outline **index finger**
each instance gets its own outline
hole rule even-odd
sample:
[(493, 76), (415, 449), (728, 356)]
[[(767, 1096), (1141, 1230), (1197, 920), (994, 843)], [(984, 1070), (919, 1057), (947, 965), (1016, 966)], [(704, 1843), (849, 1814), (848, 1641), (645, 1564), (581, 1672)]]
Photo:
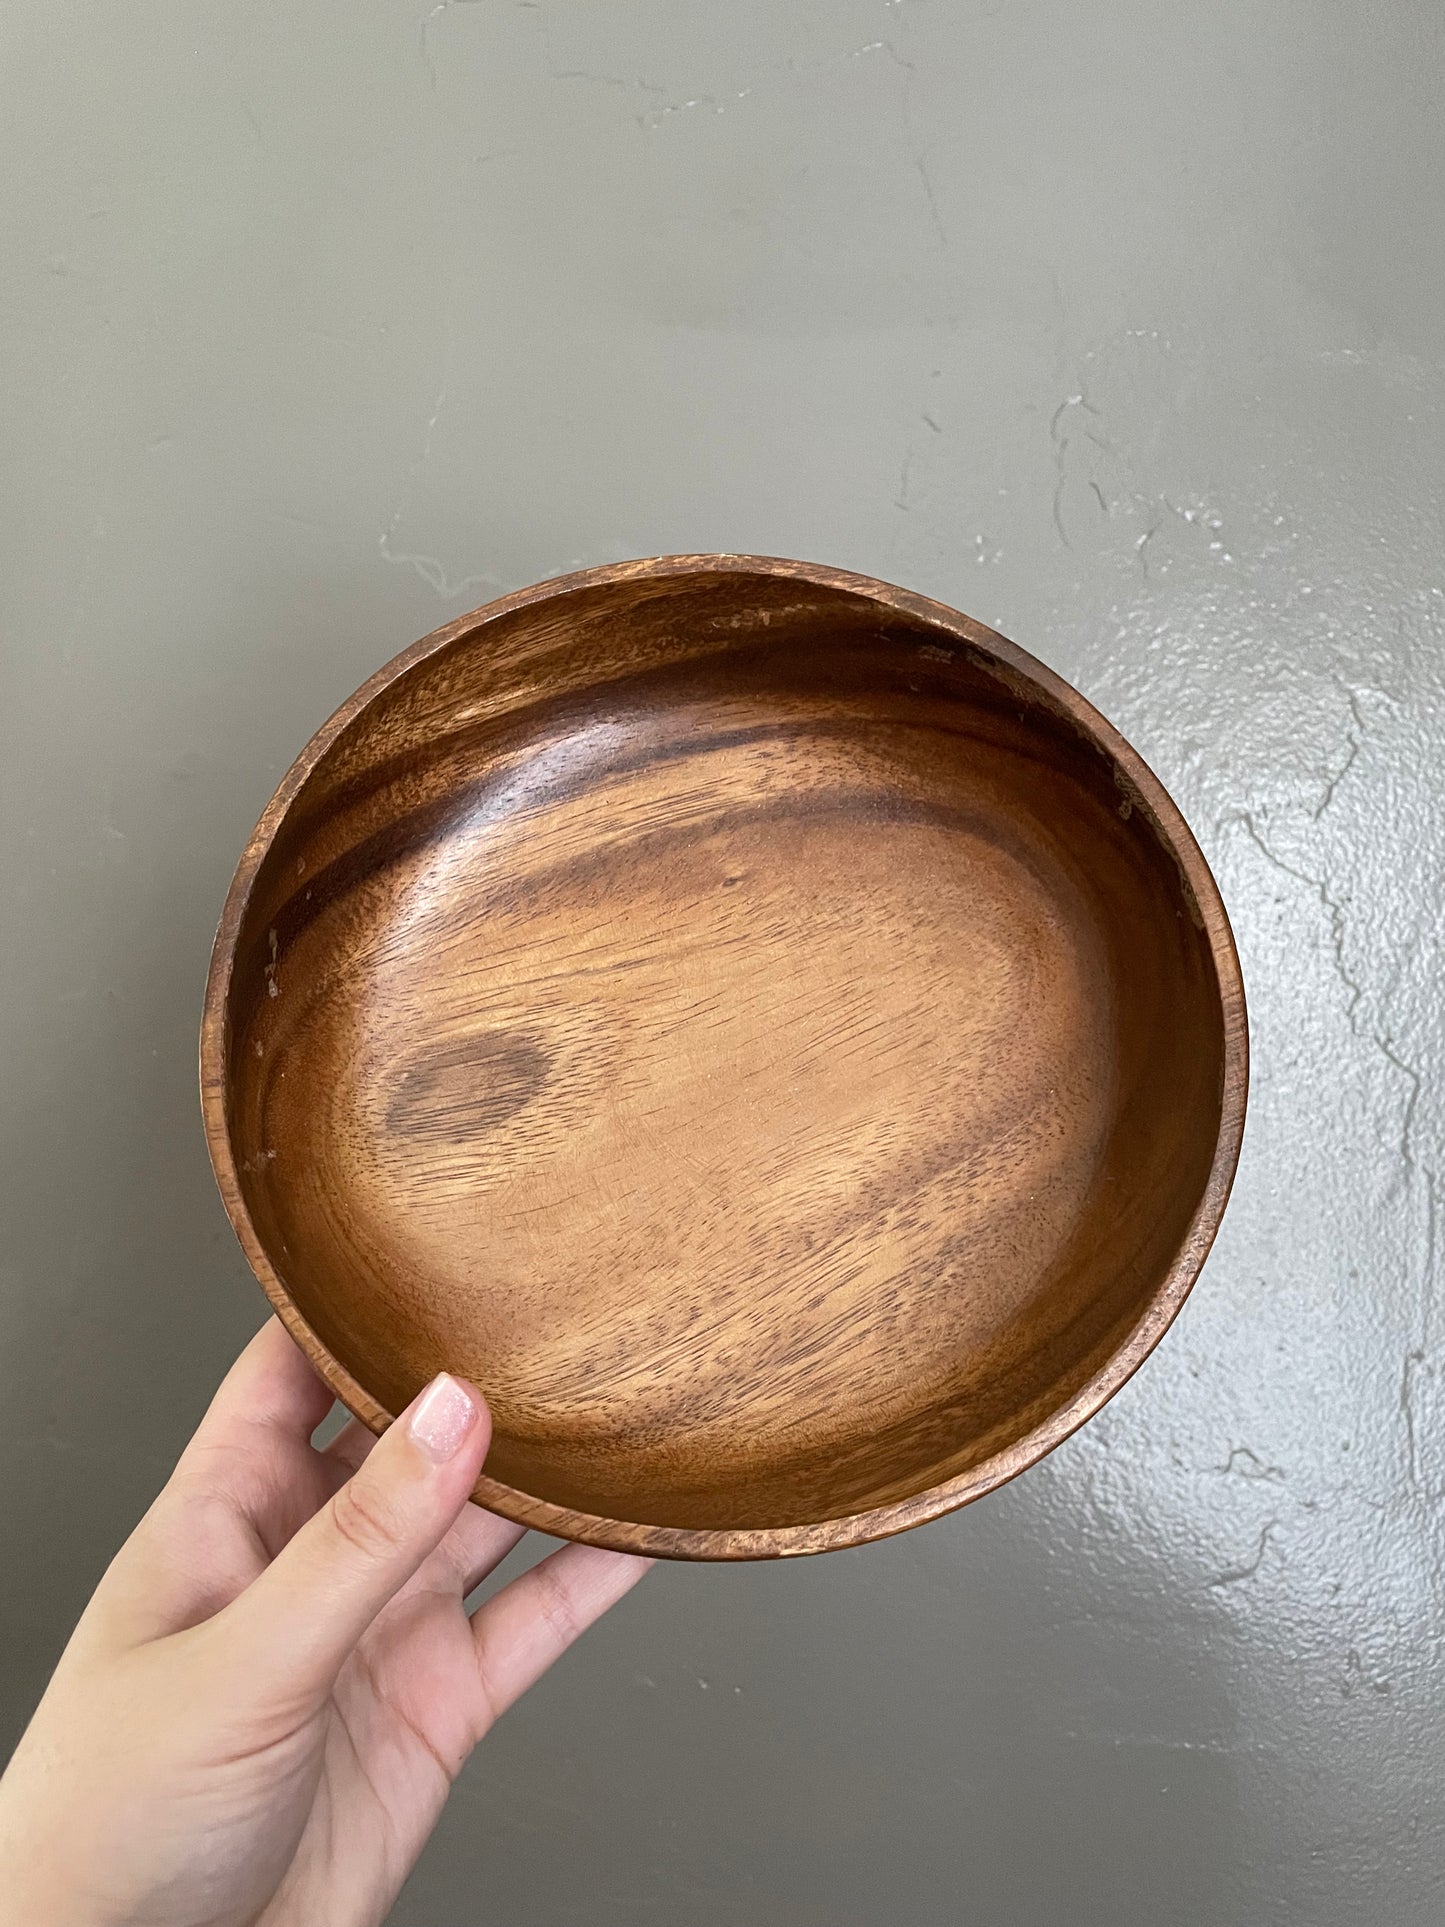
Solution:
[(274, 1314), (250, 1341), (226, 1375), (198, 1427), (193, 1443), (211, 1447), (242, 1444), (258, 1430), (283, 1436), (303, 1446), (332, 1407), (333, 1397), (280, 1321)]

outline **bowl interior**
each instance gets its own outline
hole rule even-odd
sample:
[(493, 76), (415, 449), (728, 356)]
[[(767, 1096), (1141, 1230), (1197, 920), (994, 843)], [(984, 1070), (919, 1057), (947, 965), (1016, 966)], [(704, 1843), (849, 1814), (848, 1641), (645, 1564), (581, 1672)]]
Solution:
[(884, 1506), (958, 1477), (1022, 1440), (1079, 1395), (1153, 1307), (1203, 1197), (1219, 1137), (1225, 1045), (1220, 986), (1197, 902), (1152, 812), (1091, 727), (1030, 673), (912, 609), (797, 576), (702, 570), (574, 587), (464, 629), (385, 684), (321, 750), (275, 824), (238, 922), (225, 1001), (226, 1132), (249, 1224), (285, 1292), (336, 1361), (390, 1414), (444, 1366), (486, 1390), (497, 1427), (487, 1473), (519, 1493), (600, 1518), (698, 1530), (790, 1528)]

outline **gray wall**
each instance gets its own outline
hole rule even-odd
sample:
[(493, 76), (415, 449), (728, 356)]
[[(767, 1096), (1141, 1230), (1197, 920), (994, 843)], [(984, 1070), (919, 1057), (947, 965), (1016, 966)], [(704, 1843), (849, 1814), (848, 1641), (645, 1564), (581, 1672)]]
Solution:
[(1096, 1423), (1012, 1489), (898, 1542), (789, 1567), (663, 1570), (514, 1714), (473, 1765), (394, 1919), (405, 1927), (806, 1927), (1434, 1923), (1442, 1917), (1442, 1209), (1441, 758), (1445, 748), (1445, 160), (1438, 0), (989, 0), (494, 0), (11, 2), (0, 18), (0, 1223), (4, 1732), (16, 1734), (86, 1594), (263, 1309), (212, 1193), (195, 1102), (195, 1033), (207, 948), (235, 855), (283, 767), (325, 713), (396, 648), (492, 592), (582, 563), (677, 549), (746, 548), (855, 566), (939, 595), (1017, 637), (1095, 698), (1152, 761), (1191, 817), (1232, 907), (1251, 993), (1256, 1083), (1236, 1201), (1194, 1300), (1158, 1355)]

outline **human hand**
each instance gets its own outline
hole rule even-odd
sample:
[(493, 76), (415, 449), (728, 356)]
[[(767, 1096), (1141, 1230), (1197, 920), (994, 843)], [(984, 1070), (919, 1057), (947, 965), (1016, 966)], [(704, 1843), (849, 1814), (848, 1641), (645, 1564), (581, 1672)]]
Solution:
[(0, 1784), (0, 1888), (6, 1917), (31, 1927), (372, 1927), (382, 1920), (437, 1821), (456, 1773), (494, 1720), (647, 1569), (648, 1560), (570, 1544), (511, 1582), (468, 1619), (463, 1599), (522, 1537), (521, 1529), (467, 1502), (491, 1437), (486, 1405), (474, 1388), (446, 1376), (433, 1382), (378, 1442), (355, 1420), (322, 1452), (309, 1441), (333, 1401), (283, 1328), (273, 1318), (235, 1364), (166, 1486), (103, 1577)]

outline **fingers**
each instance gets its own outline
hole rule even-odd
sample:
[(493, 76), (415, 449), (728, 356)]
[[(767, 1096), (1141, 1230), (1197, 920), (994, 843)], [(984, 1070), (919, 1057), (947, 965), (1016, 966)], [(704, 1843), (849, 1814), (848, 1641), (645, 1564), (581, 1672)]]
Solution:
[[(166, 1496), (207, 1494), (229, 1500), (240, 1514), (278, 1530), (282, 1544), (320, 1497), (296, 1493), (298, 1467), (311, 1457), (308, 1438), (330, 1408), (332, 1397), (278, 1319), (273, 1317), (260, 1329), (231, 1368), (175, 1467)], [(279, 1494), (283, 1517), (271, 1518)], [(289, 1501), (298, 1497), (303, 1501), (300, 1512)]]
[(331, 1408), (332, 1397), (278, 1318), (272, 1317), (250, 1342), (225, 1377), (198, 1428), (192, 1446), (225, 1448), (252, 1436), (256, 1428), (277, 1432), (303, 1445)]
[(479, 1679), (484, 1701), (477, 1737), (518, 1699), (588, 1627), (631, 1589), (651, 1566), (652, 1560), (579, 1544), (567, 1545), (513, 1581), (471, 1616)]
[(98, 1593), (107, 1625), (125, 1642), (139, 1642), (196, 1623), (235, 1595), (321, 1502), (326, 1493), (309, 1473), (307, 1438), (332, 1401), (279, 1320), (272, 1318), (260, 1329), (231, 1368), (165, 1486), (110, 1567)]
[(405, 1411), (370, 1451), (357, 1471), (295, 1535), (268, 1567), (201, 1632), (214, 1630), (216, 1648), (236, 1675), (248, 1679), (250, 1694), (277, 1707), (308, 1705), (328, 1693), (345, 1659), (375, 1616), (441, 1543), (468, 1500), (489, 1441), (491, 1423), (481, 1394), (465, 1382), (442, 1373)]
[[(477, 1586), (519, 1543), (526, 1529), (470, 1503), (465, 1506), (435, 1554), (446, 1581), (463, 1597)], [(360, 1421), (353, 1418), (320, 1454), (331, 1468), (336, 1485), (356, 1471), (376, 1444), (373, 1433)]]
[[(310, 1436), (332, 1405), (331, 1395), (279, 1320), (273, 1318), (260, 1330), (231, 1369), (179, 1461), (159, 1506), (163, 1516), (199, 1497), (226, 1505), (254, 1534), (267, 1559), (274, 1557), (335, 1488), (309, 1444)], [(184, 1518), (174, 1514), (172, 1524), (184, 1533)]]
[(440, 1548), (440, 1554), (450, 1578), (462, 1597), (472, 1591), (516, 1546), (525, 1535), (527, 1529), (470, 1503), (463, 1511)]

